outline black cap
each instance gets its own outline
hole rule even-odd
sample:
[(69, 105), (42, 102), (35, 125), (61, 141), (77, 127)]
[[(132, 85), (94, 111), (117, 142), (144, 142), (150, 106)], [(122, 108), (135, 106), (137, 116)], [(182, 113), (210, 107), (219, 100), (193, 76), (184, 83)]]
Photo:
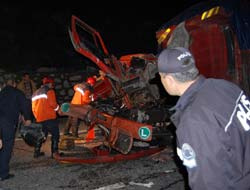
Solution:
[[(181, 47), (178, 47), (174, 48), (169, 48), (165, 49), (159, 54), (158, 59), (157, 66), (158, 64), (158, 71), (162, 73), (174, 73), (183, 72), (187, 71), (192, 68), (196, 68), (195, 63), (195, 61), (192, 54), (191, 53), (188, 49)], [(189, 59), (191, 61), (185, 61)]]

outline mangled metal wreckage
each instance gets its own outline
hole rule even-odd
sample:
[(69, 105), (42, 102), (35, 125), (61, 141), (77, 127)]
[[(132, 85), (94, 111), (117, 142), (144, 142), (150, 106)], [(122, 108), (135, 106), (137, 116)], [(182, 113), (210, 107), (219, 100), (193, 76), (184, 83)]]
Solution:
[[(134, 54), (122, 56), (119, 60), (114, 56), (109, 53), (99, 33), (93, 28), (75, 16), (72, 16), (71, 25), (69, 32), (72, 43), (76, 51), (86, 57), (98, 66), (106, 75), (103, 80), (97, 83), (94, 87), (94, 95), (99, 98), (90, 105), (85, 105), (77, 106), (66, 103), (61, 106), (61, 111), (63, 115), (78, 117), (86, 123), (91, 128), (97, 128), (101, 132), (99, 137), (87, 143), (92, 155), (88, 157), (86, 153), (81, 156), (74, 154), (70, 151), (62, 156), (57, 155), (55, 158), (59, 161), (64, 162), (91, 163), (108, 162), (130, 159), (134, 159), (152, 154), (162, 150), (167, 139), (171, 138), (171, 134), (167, 128), (169, 124), (169, 114), (157, 84), (150, 82), (155, 79), (157, 74), (156, 57), (152, 54)], [(73, 142), (72, 138), (65, 138), (60, 142)], [(78, 140), (74, 140), (74, 146)], [(143, 146), (135, 146), (141, 143)]]
[[(105, 145), (111, 151), (105, 152), (93, 149), (96, 155), (91, 163), (114, 161), (128, 159), (133, 159), (160, 151), (166, 145), (162, 142), (169, 142), (171, 135), (168, 130), (169, 118), (170, 114), (164, 99), (159, 92), (159, 86), (151, 82), (155, 79), (157, 71), (156, 64), (156, 57), (152, 54), (135, 54), (122, 56), (118, 59), (109, 53), (100, 35), (97, 31), (75, 16), (72, 16), (71, 25), (69, 32), (75, 50), (96, 64), (106, 75), (105, 80), (95, 86), (94, 90), (99, 99), (94, 105), (78, 107), (72, 105), (64, 104), (62, 109), (66, 115), (73, 115), (85, 120), (91, 127), (96, 126), (102, 130), (106, 141)], [(242, 0), (243, 4), (236, 1), (223, 0), (211, 2), (210, 1), (202, 2), (189, 8), (178, 15), (165, 24), (156, 31), (156, 36), (159, 47), (159, 50), (169, 47), (182, 46), (190, 49), (196, 60), (196, 64), (202, 74), (208, 77), (213, 77), (224, 78), (236, 83), (240, 86), (249, 94), (250, 79), (249, 75), (250, 67), (249, 60), (250, 50), (249, 25), (250, 21), (249, 12), (249, 2)], [(135, 142), (147, 142), (149, 145), (135, 152)], [(72, 158), (68, 160), (86, 163), (91, 161), (83, 158)], [(58, 160), (63, 161), (67, 160), (66, 158), (58, 157)], [(112, 150), (116, 150), (116, 154), (112, 155)], [(156, 145), (153, 149), (151, 145)]]

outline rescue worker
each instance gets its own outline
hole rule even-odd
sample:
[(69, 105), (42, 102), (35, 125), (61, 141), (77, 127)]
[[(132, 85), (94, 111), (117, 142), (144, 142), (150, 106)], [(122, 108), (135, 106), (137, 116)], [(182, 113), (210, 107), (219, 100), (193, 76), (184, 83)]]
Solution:
[[(71, 102), (71, 104), (80, 105), (86, 105), (90, 103), (92, 101), (94, 101), (93, 88), (94, 84), (95, 86), (96, 81), (95, 77), (91, 77), (87, 78), (86, 82), (84, 82), (77, 84), (74, 86), (74, 90), (75, 92)], [(69, 117), (65, 127), (64, 130), (64, 135), (70, 135), (70, 127), (72, 130), (72, 134), (74, 137), (78, 137), (78, 134), (79, 122), (78, 118), (73, 117)], [(91, 131), (93, 138), (93, 131)]]
[(200, 74), (195, 65), (194, 57), (188, 49), (178, 47), (176, 48), (169, 48), (162, 51), (158, 57), (158, 69), (162, 83), (166, 91), (171, 95), (180, 96), (174, 108), (175, 112), (170, 118), (176, 126), (177, 146), (177, 153), (188, 173), (188, 181), (189, 185), (192, 190), (210, 189), (216, 190), (242, 189), (250, 189), (250, 120), (249, 116), (250, 110), (250, 103), (249, 99), (243, 91), (236, 85), (228, 81), (221, 79), (206, 78)]
[[(59, 105), (57, 104), (56, 95), (54, 89), (54, 82), (53, 78), (49, 77), (44, 77), (42, 81), (43, 85), (37, 90), (35, 92), (32, 97), (32, 110), (36, 120), (36, 122), (42, 124), (42, 130), (45, 134), (45, 135), (47, 139), (48, 133), (51, 133), (51, 156), (53, 159), (53, 154), (58, 152), (58, 145), (60, 136), (59, 129), (59, 123), (57, 119), (57, 112), (59, 108)], [(36, 158), (45, 155), (43, 154), (45, 153), (40, 151), (42, 145), (41, 141), (40, 143), (39, 141), (35, 147), (34, 154), (34, 158)]]
[(19, 114), (21, 113), (24, 117), (24, 125), (28, 127), (31, 123), (30, 116), (31, 109), (28, 109), (28, 105), (24, 94), (20, 90), (16, 89), (16, 83), (14, 79), (8, 79), (2, 90), (0, 92), (0, 182), (15, 176), (9, 173), (9, 163), (11, 158), (11, 154), (13, 149), (15, 137), (15, 127), (18, 121)]

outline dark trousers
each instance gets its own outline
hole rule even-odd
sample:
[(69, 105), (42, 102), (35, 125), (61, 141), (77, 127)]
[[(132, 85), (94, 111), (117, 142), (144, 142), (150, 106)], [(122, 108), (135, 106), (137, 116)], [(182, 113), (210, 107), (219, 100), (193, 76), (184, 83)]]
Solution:
[(51, 150), (52, 152), (57, 151), (54, 149), (58, 149), (58, 145), (60, 136), (59, 127), (59, 121), (56, 119), (53, 119), (49, 120), (41, 122), (42, 126), (42, 130), (45, 134), (46, 138), (47, 138), (49, 132), (51, 135)]
[(15, 128), (14, 124), (11, 124), (1, 119), (0, 120), (0, 128), (2, 132), (2, 140), (3, 146), (1, 150), (0, 148), (0, 178), (4, 178), (4, 177), (8, 176), (9, 172), (9, 164), (11, 157), (11, 156), (13, 149), (15, 137)]
[(28, 105), (30, 116), (32, 122), (35, 122), (35, 118), (32, 111), (32, 103), (31, 99), (27, 99), (26, 97), (26, 104)]
[[(35, 123), (33, 122), (35, 122), (35, 118), (32, 111), (32, 106), (31, 99), (27, 99), (26, 97), (26, 103), (28, 106), (29, 111), (30, 115), (31, 122)], [(23, 117), (20, 113), (18, 122), (16, 126), (16, 131), (20, 137), (20, 133), (21, 127), (23, 123)]]

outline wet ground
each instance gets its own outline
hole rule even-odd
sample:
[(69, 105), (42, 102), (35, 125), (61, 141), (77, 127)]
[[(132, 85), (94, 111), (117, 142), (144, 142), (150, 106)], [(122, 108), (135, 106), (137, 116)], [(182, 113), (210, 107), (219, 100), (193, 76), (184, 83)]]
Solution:
[[(45, 156), (37, 159), (33, 159), (33, 147), (28, 146), (21, 138), (17, 138), (15, 143), (14, 150), (10, 165), (11, 173), (15, 174), (14, 178), (0, 182), (0, 190), (6, 189), (15, 190), (40, 190), (44, 189), (48, 190), (65, 189), (69, 190), (73, 189), (94, 190), (111, 190), (115, 189), (134, 190), (142, 190), (147, 189), (158, 190), (162, 190), (166, 189), (171, 190), (184, 190), (184, 179), (172, 158), (173, 158), (172, 147), (168, 148), (166, 156), (162, 157), (165, 161), (154, 160), (152, 156), (142, 158), (135, 160), (123, 161), (112, 163), (88, 164), (72, 164), (60, 163), (50, 157), (50, 140), (48, 139), (41, 149), (45, 152)], [(61, 122), (61, 129), (64, 122)]]

